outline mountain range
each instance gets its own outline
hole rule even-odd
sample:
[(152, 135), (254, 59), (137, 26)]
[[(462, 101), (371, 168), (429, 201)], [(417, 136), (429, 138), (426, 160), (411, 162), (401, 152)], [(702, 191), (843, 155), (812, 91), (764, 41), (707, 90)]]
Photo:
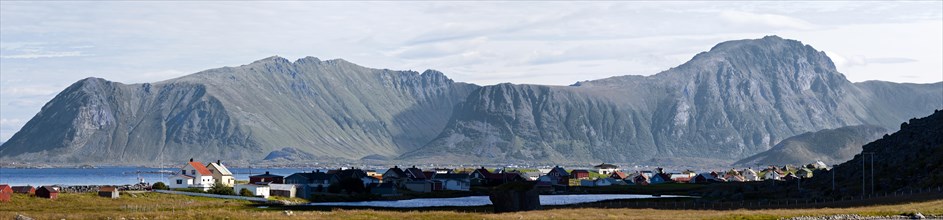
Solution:
[(331, 159), (450, 163), (560, 163), (633, 162), (665, 157), (700, 157), (734, 161), (767, 150), (786, 138), (807, 132), (853, 125), (872, 125), (892, 130), (903, 120), (926, 114), (943, 106), (943, 82), (928, 84), (897, 83), (877, 81), (853, 83), (840, 74), (825, 53), (795, 40), (771, 37), (723, 42), (677, 67), (649, 76), (620, 76), (560, 86), (503, 84), (484, 86), (455, 82), (434, 69), (420, 72), (366, 68), (340, 59), (324, 60), (308, 57), (292, 61), (275, 56), (237, 67), (222, 67), (156, 83), (124, 84), (97, 78), (81, 79), (58, 94), (0, 148), (0, 158), (21, 162), (136, 164), (161, 161), (181, 161), (192, 157), (202, 160), (310, 160)]

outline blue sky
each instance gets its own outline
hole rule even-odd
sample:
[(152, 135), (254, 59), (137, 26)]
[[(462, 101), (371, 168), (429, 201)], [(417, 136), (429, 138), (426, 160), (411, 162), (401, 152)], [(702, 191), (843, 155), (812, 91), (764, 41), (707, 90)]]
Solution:
[(410, 70), (437, 69), (458, 81), (487, 85), (504, 82), (538, 84), (567, 85), (579, 81), (619, 75), (650, 75), (682, 63), (697, 53), (723, 41), (776, 35), (802, 41), (828, 53), (851, 81), (877, 80), (924, 83), (943, 81), (943, 1), (907, 2), (579, 2), (180, 2), (19, 2), (1, 1), (0, 6), (0, 141), (7, 140), (61, 90), (77, 80), (92, 76), (125, 83), (155, 82), (221, 66), (236, 66), (274, 55), (292, 59), (313, 56), (325, 59), (341, 58), (368, 67)]

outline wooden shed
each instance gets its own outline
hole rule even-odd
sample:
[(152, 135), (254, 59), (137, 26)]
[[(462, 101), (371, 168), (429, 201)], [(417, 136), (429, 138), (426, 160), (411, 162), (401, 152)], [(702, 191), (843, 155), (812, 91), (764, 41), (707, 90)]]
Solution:
[(8, 185), (7, 185), (3, 184), (5, 185), (0, 185), (0, 202), (7, 202), (11, 201), (11, 199), (13, 192), (12, 188)]
[(99, 188), (98, 195), (101, 197), (103, 197), (115, 199), (119, 198), (119, 191), (117, 187), (111, 186), (103, 186)]
[(20, 194), (24, 194), (31, 195), (29, 196), (35, 195), (36, 189), (35, 187), (27, 185), (28, 186), (13, 186), (12, 189), (14, 193)]
[(57, 187), (49, 186), (42, 186), (37, 189), (35, 193), (37, 197), (52, 199), (56, 199), (58, 197), (59, 191)]

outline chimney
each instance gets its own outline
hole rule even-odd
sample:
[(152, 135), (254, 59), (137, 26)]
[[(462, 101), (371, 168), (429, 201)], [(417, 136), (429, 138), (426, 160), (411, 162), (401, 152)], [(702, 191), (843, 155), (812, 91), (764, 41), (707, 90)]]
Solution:
[(188, 161), (193, 162), (193, 158), (189, 158), (191, 159)]
[(266, 171), (265, 174), (268, 175), (269, 173), (269, 171)]
[(217, 160), (217, 165), (221, 165), (221, 161), (219, 160)]

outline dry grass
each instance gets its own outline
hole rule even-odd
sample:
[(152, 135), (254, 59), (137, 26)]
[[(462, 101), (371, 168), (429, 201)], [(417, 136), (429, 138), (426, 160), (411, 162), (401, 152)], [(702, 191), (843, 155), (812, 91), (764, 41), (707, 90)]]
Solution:
[(22, 214), (39, 219), (121, 219), (206, 219), (335, 219), (446, 219), (450, 220), (469, 219), (775, 219), (780, 217), (843, 214), (878, 215), (906, 214), (917, 212), (934, 215), (943, 215), (943, 200), (938, 200), (895, 205), (881, 205), (847, 208), (792, 209), (744, 210), (721, 211), (703, 210), (608, 209), (583, 208), (577, 209), (560, 209), (501, 214), (465, 213), (450, 211), (385, 211), (363, 210), (305, 211), (294, 211), (292, 216), (286, 216), (282, 211), (272, 211), (249, 207), (247, 202), (241, 201), (151, 193), (144, 193), (134, 197), (125, 195), (115, 200), (97, 197), (93, 194), (60, 194), (60, 199), (53, 201), (16, 195), (13, 202), (0, 203), (0, 219), (9, 219), (18, 214)]

